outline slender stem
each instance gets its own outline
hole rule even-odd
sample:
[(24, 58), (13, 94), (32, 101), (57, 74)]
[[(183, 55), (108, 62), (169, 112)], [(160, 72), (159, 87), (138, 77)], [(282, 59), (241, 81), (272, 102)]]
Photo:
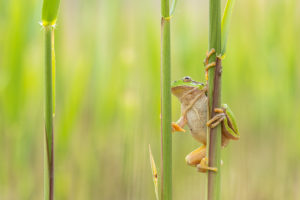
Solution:
[(55, 98), (56, 90), (55, 92), (56, 87), (55, 85), (56, 81), (55, 77), (56, 73), (56, 68), (55, 57), (54, 40), (54, 28), (53, 31), (51, 33), (51, 43), (52, 59), (52, 103), (53, 109), (52, 111), (53, 115), (54, 118), (55, 114)]
[(161, 13), (162, 17), (161, 22), (161, 115), (162, 113), (161, 122), (161, 131), (162, 153), (162, 162), (161, 190), (161, 199), (166, 200), (172, 200), (172, 145), (171, 122), (171, 72), (170, 49), (170, 30), (169, 7), (169, 0), (161, 0)]
[(54, 31), (53, 26), (49, 25), (44, 27), (45, 29), (45, 152), (44, 175), (44, 200), (53, 200), (54, 180), (54, 160), (53, 139), (53, 98), (52, 100), (53, 90), (52, 74), (53, 60), (53, 51), (52, 51), (54, 43)]
[[(209, 119), (215, 115), (214, 108), (220, 107), (221, 101), (221, 60), (218, 58), (216, 58), (216, 55), (220, 55), (221, 51), (221, 4), (220, 0), (210, 0), (209, 7), (209, 42), (209, 49), (215, 48), (217, 54), (210, 58), (210, 62), (217, 60), (216, 68), (211, 68), (208, 73), (208, 84), (209, 88), (208, 93), (209, 105)], [(208, 185), (207, 200), (220, 200), (221, 180), (220, 164), (221, 150), (221, 129), (220, 125), (213, 129), (209, 129), (208, 137), (209, 139), (208, 146), (208, 157), (209, 161), (208, 165), (214, 167), (218, 168), (218, 172), (208, 171)]]

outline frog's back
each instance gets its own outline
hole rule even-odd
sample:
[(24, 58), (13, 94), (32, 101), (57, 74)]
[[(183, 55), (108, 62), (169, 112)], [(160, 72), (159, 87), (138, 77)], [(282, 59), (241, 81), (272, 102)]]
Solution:
[[(206, 144), (207, 138), (207, 128), (206, 124), (207, 118), (207, 98), (204, 94), (204, 96), (198, 99), (192, 107), (187, 113), (187, 124), (193, 137), (198, 141), (204, 144)], [(185, 110), (186, 106), (184, 105), (182, 105), (182, 110)]]

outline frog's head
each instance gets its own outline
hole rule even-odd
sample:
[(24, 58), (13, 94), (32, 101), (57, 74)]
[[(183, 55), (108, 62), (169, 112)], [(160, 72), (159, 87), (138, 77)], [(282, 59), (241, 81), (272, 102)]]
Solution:
[(202, 83), (192, 80), (191, 77), (187, 76), (185, 77), (183, 77), (183, 78), (173, 82), (171, 86), (172, 94), (179, 98), (180, 98), (187, 92), (194, 89), (195, 88), (199, 88), (197, 89), (201, 90), (203, 89), (205, 85)]

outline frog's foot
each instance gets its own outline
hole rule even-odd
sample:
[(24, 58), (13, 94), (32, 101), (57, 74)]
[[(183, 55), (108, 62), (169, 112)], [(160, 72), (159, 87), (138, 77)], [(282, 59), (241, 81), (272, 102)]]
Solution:
[(181, 132), (185, 132), (185, 130), (183, 128), (187, 122), (185, 115), (184, 115), (182, 116), (181, 116), (179, 120), (176, 122), (172, 122), (172, 132), (178, 131)]
[(214, 109), (214, 111), (219, 114), (216, 114), (213, 118), (208, 121), (207, 121), (206, 125), (211, 128), (214, 128), (219, 124), (226, 118), (226, 114), (225, 114), (223, 109), (219, 108)]
[(212, 49), (208, 52), (207, 51), (206, 57), (204, 61), (205, 69), (205, 76), (207, 81), (208, 79), (208, 70), (211, 68), (216, 66), (216, 62), (213, 62), (209, 63), (209, 59), (211, 56), (212, 55), (216, 52), (214, 48)]
[(187, 164), (193, 166), (197, 166), (206, 155), (206, 146), (204, 145), (200, 147), (188, 154), (185, 158)]
[(198, 163), (197, 168), (199, 172), (203, 172), (204, 173), (208, 171), (208, 170), (211, 171), (217, 172), (218, 170), (217, 168), (213, 167), (209, 167), (208, 164), (208, 158), (206, 157), (204, 158), (203, 158), (199, 164)]
[(175, 122), (172, 122), (172, 132), (178, 131), (179, 132), (185, 132), (185, 130)]
[(188, 165), (195, 166), (196, 166), (199, 172), (207, 172), (207, 170), (208, 170), (212, 171), (217, 172), (217, 168), (211, 167), (208, 166), (208, 159), (206, 156), (206, 146), (204, 145), (202, 146), (188, 154), (185, 159)]

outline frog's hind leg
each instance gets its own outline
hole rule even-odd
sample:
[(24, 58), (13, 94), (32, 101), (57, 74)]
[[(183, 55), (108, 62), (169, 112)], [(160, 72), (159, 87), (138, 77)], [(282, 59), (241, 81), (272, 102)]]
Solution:
[(217, 169), (212, 167), (208, 167), (207, 164), (208, 163), (207, 160), (208, 160), (206, 156), (206, 146), (204, 145), (200, 147), (193, 151), (185, 157), (187, 164), (192, 166), (196, 166), (199, 172), (206, 172), (207, 170), (216, 171), (217, 171)]
[(202, 159), (206, 156), (206, 146), (204, 145), (200, 147), (188, 154), (185, 158), (186, 161), (188, 165), (195, 166), (200, 163)]

